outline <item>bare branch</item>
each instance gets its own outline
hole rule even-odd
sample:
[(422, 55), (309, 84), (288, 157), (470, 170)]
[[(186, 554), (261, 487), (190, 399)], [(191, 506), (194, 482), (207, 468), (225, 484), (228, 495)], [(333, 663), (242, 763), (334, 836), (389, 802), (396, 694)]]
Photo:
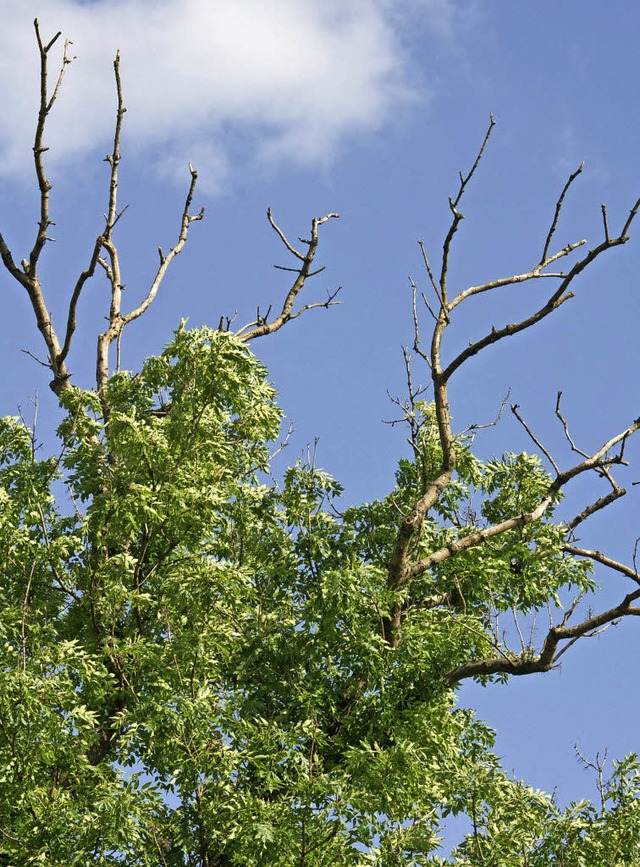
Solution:
[(33, 150), (36, 174), (40, 193), (40, 217), (36, 237), (29, 257), (28, 272), (31, 277), (35, 279), (39, 257), (48, 239), (47, 234), (49, 228), (52, 224), (49, 211), (49, 194), (52, 186), (45, 173), (43, 155), (48, 148), (43, 143), (44, 132), (47, 119), (58, 95), (67, 66), (72, 62), (67, 53), (69, 42), (65, 42), (62, 64), (54, 90), (50, 98), (48, 91), (48, 53), (62, 33), (58, 32), (45, 46), (41, 38), (38, 19), (36, 17), (34, 24), (40, 55), (40, 101)]
[(293, 308), (295, 302), (307, 279), (323, 269), (312, 271), (311, 267), (318, 247), (318, 228), (328, 220), (338, 218), (339, 214), (331, 213), (321, 218), (313, 218), (311, 224), (311, 239), (300, 239), (308, 248), (306, 254), (301, 254), (291, 246), (284, 234), (275, 222), (269, 208), (267, 215), (270, 223), (290, 252), (303, 262), (299, 269), (295, 269), (297, 277), (286, 295), (279, 315), (271, 322), (257, 320), (241, 328), (236, 334), (242, 340), (247, 342), (258, 337), (273, 333), (308, 310), (323, 307), (327, 308), (337, 303), (335, 299), (340, 289), (328, 294), (327, 300), (323, 302), (317, 302), (305, 305), (294, 313)]
[(455, 199), (450, 198), (449, 203), (453, 218), (443, 245), (442, 265), (440, 279), (440, 289), (443, 301), (443, 305), (446, 309), (447, 301), (447, 275), (452, 241), (458, 229), (460, 222), (464, 219), (464, 215), (457, 210), (467, 185), (475, 173), (483, 156), (495, 124), (494, 116), (490, 113), (490, 122), (482, 144), (472, 167), (466, 177), (460, 174), (460, 186)]
[[(441, 310), (448, 314), (440, 288), (436, 281), (428, 259), (424, 243), (423, 241), (417, 241), (420, 247), (424, 262), (430, 281), (438, 300)], [(425, 297), (425, 302), (431, 311), (431, 309), (427, 302)], [(433, 314), (436, 321), (437, 317)]]
[(541, 267), (547, 260), (548, 252), (558, 223), (565, 197), (570, 187), (576, 178), (582, 173), (585, 163), (583, 161), (575, 172), (570, 175), (556, 203), (555, 211), (551, 226), (548, 232), (540, 262)]
[(601, 207), (605, 237), (606, 241), (609, 242), (610, 238), (607, 213), (606, 205), (603, 203)]
[(496, 426), (500, 422), (504, 408), (510, 396), (511, 388), (509, 388), (501, 403), (495, 418), (492, 421), (484, 423), (472, 423), (463, 433), (473, 433), (479, 430), (485, 429)]
[(278, 234), (286, 248), (297, 258), (303, 262), (305, 261), (305, 255), (296, 250), (289, 242), (281, 228), (277, 224), (273, 218), (270, 206), (267, 210), (267, 216), (270, 224), (276, 233)]
[(43, 361), (30, 351), (25, 349), (20, 350), (27, 355), (35, 361), (40, 365), (50, 370), (50, 363)]
[(566, 552), (575, 556), (587, 558), (606, 566), (628, 577), (637, 584), (640, 584), (640, 575), (635, 567), (633, 568), (611, 558), (599, 551), (586, 549), (570, 544), (566, 544), (562, 547)]
[[(430, 367), (431, 363), (429, 357), (420, 347), (419, 317), (417, 310), (417, 288), (415, 283), (411, 277), (408, 278), (412, 289), (412, 309), (414, 328), (414, 336), (413, 349)], [(437, 318), (423, 293), (422, 292), (422, 299), (436, 322)]]
[(584, 257), (575, 263), (567, 274), (563, 277), (559, 286), (546, 303), (534, 313), (519, 322), (507, 325), (500, 329), (493, 327), (490, 333), (483, 338), (471, 344), (453, 360), (442, 374), (443, 378), (448, 380), (455, 371), (459, 367), (469, 358), (475, 355), (483, 349), (506, 337), (516, 334), (531, 327), (543, 319), (572, 297), (574, 293), (567, 290), (572, 282), (581, 272), (604, 252), (609, 249), (626, 243), (628, 239), (627, 233), (640, 207), (639, 198), (632, 209), (620, 235), (615, 238), (606, 239), (587, 253)]
[(640, 616), (640, 607), (635, 607), (631, 604), (640, 597), (640, 588), (625, 596), (620, 604), (597, 615), (590, 616), (581, 622), (572, 626), (559, 625), (551, 628), (548, 632), (540, 652), (530, 657), (524, 656), (511, 660), (500, 657), (485, 658), (474, 660), (452, 669), (444, 675), (444, 680), (447, 685), (452, 686), (464, 679), (486, 676), (500, 673), (518, 676), (551, 670), (566, 648), (557, 649), (561, 641), (568, 641), (570, 646), (580, 637), (594, 635), (604, 627), (617, 621), (626, 616)]
[(499, 329), (493, 327), (490, 333), (476, 342), (472, 343), (451, 362), (443, 373), (444, 378), (449, 379), (452, 375), (466, 360), (475, 355), (488, 346), (493, 344), (506, 337), (512, 336), (530, 328), (545, 318), (570, 298), (574, 297), (574, 293), (567, 290), (573, 280), (580, 273), (604, 251), (620, 244), (625, 243), (627, 239), (620, 237), (611, 241), (602, 243), (593, 249), (584, 257), (576, 263), (562, 281), (558, 288), (544, 305), (528, 317), (518, 322), (507, 325)]
[(555, 261), (568, 255), (575, 250), (587, 243), (584, 239), (567, 245), (547, 260), (525, 273), (497, 279), (477, 286), (472, 286), (460, 292), (449, 304), (449, 311), (452, 310), (468, 297), (503, 287), (527, 282), (532, 280), (553, 278), (558, 279), (564, 279), (567, 275), (562, 272), (548, 272), (541, 270)]
[(555, 412), (556, 416), (560, 421), (563, 426), (565, 436), (572, 450), (586, 458), (587, 454), (576, 446), (570, 434), (568, 423), (561, 411), (561, 407), (562, 391), (558, 391)]
[(592, 515), (610, 505), (618, 499), (626, 495), (626, 490), (618, 486), (614, 482), (614, 488), (610, 493), (589, 504), (583, 509), (572, 519), (565, 524), (568, 531), (572, 531), (580, 524)]
[(162, 259), (148, 293), (142, 303), (134, 310), (124, 316), (122, 321), (125, 325), (142, 315), (148, 308), (154, 299), (169, 266), (175, 257), (181, 252), (185, 245), (191, 223), (202, 220), (205, 212), (204, 207), (197, 213), (191, 215), (190, 210), (193, 201), (198, 175), (198, 171), (189, 165), (191, 179), (181, 219), (181, 224), (177, 242)]
[(560, 472), (558, 466), (548, 450), (544, 446), (541, 442), (533, 433), (520, 414), (518, 404), (513, 404), (511, 407), (511, 411), (518, 420), (534, 443), (544, 454), (557, 474)]
[(39, 191), (39, 204), (40, 216), (35, 240), (28, 259), (23, 259), (19, 268), (4, 238), (0, 233), (0, 256), (8, 272), (27, 292), (36, 320), (37, 326), (47, 347), (48, 365), (55, 376), (49, 386), (58, 395), (68, 386), (70, 375), (64, 363), (59, 342), (44, 297), (37, 273), (37, 267), (40, 255), (49, 237), (48, 230), (52, 224), (49, 211), (49, 194), (52, 186), (45, 174), (43, 155), (47, 150), (43, 142), (46, 121), (58, 94), (66, 68), (71, 61), (67, 53), (69, 42), (65, 43), (62, 65), (54, 91), (50, 98), (48, 91), (48, 54), (59, 37), (59, 32), (46, 44), (42, 41), (37, 18), (34, 23), (40, 58), (40, 95), (38, 117), (33, 148), (34, 160)]
[[(637, 214), (640, 207), (640, 197), (635, 203), (630, 212), (618, 240), (619, 243), (625, 243), (628, 239), (628, 232)], [(613, 244), (617, 242), (613, 241), (610, 243)]]
[[(120, 311), (120, 301), (122, 285), (120, 281), (120, 273), (118, 268), (117, 250), (111, 239), (103, 244), (111, 254), (111, 268), (107, 268), (107, 263), (100, 262), (106, 270), (112, 285), (112, 301), (109, 328), (99, 336), (96, 375), (99, 393), (103, 394), (108, 378), (108, 350), (112, 342), (117, 339), (124, 327), (145, 313), (155, 298), (169, 266), (173, 260), (183, 249), (187, 239), (189, 227), (192, 222), (201, 220), (204, 215), (204, 207), (196, 214), (190, 213), (198, 176), (197, 171), (189, 164), (191, 179), (182, 214), (179, 235), (176, 243), (165, 255), (160, 248), (160, 261), (154, 278), (146, 296), (139, 306), (124, 316)], [(110, 199), (110, 221), (116, 216), (116, 211), (111, 209)], [(115, 157), (111, 163), (113, 176)], [(115, 186), (117, 190), (117, 176)], [(114, 154), (117, 152), (114, 146)]]
[(103, 242), (103, 236), (98, 236), (95, 243), (94, 248), (88, 267), (82, 271), (76, 283), (69, 303), (67, 323), (64, 345), (58, 356), (58, 362), (63, 362), (66, 358), (70, 350), (73, 336), (77, 323), (76, 314), (77, 306), (80, 296), (85, 284), (94, 274), (98, 261)]

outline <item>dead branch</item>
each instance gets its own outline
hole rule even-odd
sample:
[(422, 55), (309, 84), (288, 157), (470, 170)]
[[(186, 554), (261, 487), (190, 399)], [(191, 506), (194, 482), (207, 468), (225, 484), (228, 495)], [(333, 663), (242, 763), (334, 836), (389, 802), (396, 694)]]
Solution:
[(300, 267), (291, 269), (281, 266), (275, 266), (282, 270), (292, 270), (298, 275), (286, 295), (280, 313), (269, 323), (266, 317), (257, 316), (256, 320), (244, 326), (235, 335), (245, 342), (273, 333), (308, 310), (319, 308), (327, 308), (338, 303), (335, 299), (341, 288), (327, 294), (326, 301), (307, 304), (293, 313), (293, 309), (296, 299), (308, 279), (324, 269), (321, 268), (312, 272), (311, 268), (319, 243), (318, 228), (329, 220), (339, 218), (338, 214), (332, 213), (320, 218), (314, 217), (311, 222), (311, 234), (309, 239), (299, 239), (307, 248), (306, 252), (302, 253), (294, 248), (275, 221), (270, 208), (266, 211), (269, 223), (280, 238), (287, 250), (301, 262)]
[(460, 292), (448, 305), (449, 312), (469, 297), (496, 289), (540, 279), (564, 279), (567, 275), (563, 272), (552, 272), (542, 271), (545, 267), (586, 244), (586, 240), (581, 240), (567, 245), (551, 257), (528, 272), (494, 280), (476, 286), (472, 286)]
[[(446, 281), (453, 238), (463, 217), (457, 207), (484, 154), (494, 123), (492, 119), (472, 168), (466, 176), (460, 174), (460, 187), (456, 198), (448, 201), (453, 218), (444, 241), (440, 281), (436, 280), (423, 243), (420, 244), (426, 270), (440, 306), (437, 312), (424, 300), (434, 322), (428, 359), (433, 383), (436, 421), (442, 452), (440, 471), (417, 499), (398, 527), (395, 545), (388, 564), (387, 585), (390, 591), (398, 592), (440, 563), (474, 546), (486, 544), (492, 538), (542, 519), (555, 501), (559, 493), (573, 478), (592, 470), (608, 479), (612, 486), (612, 492), (587, 506), (566, 525), (568, 533), (592, 514), (614, 501), (624, 493), (610, 475), (610, 466), (624, 462), (623, 454), (625, 441), (640, 428), (639, 418), (591, 455), (579, 451), (573, 444), (558, 404), (555, 412), (563, 423), (572, 448), (581, 455), (582, 460), (569, 469), (561, 471), (558, 464), (524, 421), (515, 404), (512, 410), (533, 441), (549, 461), (555, 475), (544, 495), (530, 512), (515, 515), (495, 525), (479, 528), (441, 548), (417, 559), (413, 555), (427, 515), (448, 485), (456, 469), (455, 437), (452, 429), (447, 387), (455, 372), (471, 358), (500, 340), (529, 329), (552, 313), (573, 296), (572, 285), (576, 278), (605, 251), (626, 243), (629, 230), (640, 206), (640, 198), (633, 206), (619, 235), (611, 237), (605, 212), (605, 239), (581, 256), (567, 271), (550, 271), (549, 267), (586, 244), (584, 240), (568, 243), (554, 254), (550, 252), (567, 192), (582, 170), (582, 165), (569, 177), (556, 203), (553, 219), (547, 232), (540, 262), (528, 271), (463, 289), (449, 301)], [(489, 333), (469, 345), (444, 366), (441, 360), (442, 342), (445, 330), (450, 324), (450, 312), (470, 297), (502, 288), (543, 278), (558, 281), (545, 303), (517, 322), (493, 328)], [(383, 636), (393, 647), (399, 642), (403, 614), (409, 604), (405, 593), (383, 625)], [(509, 663), (514, 671), (539, 670), (550, 661), (546, 657), (537, 662), (532, 658)], [(412, 280), (415, 343), (419, 342), (419, 325), (415, 300), (417, 291)], [(444, 603), (442, 594), (436, 594), (429, 600), (436, 606)], [(600, 627), (590, 623), (581, 634)], [(478, 662), (470, 671), (482, 673)], [(495, 670), (507, 672), (501, 661)], [(450, 682), (472, 675), (450, 677)], [(495, 663), (484, 661), (487, 671)]]
[(40, 217), (35, 239), (28, 257), (18, 266), (2, 234), (0, 234), (0, 257), (9, 274), (26, 290), (47, 350), (48, 358), (46, 364), (54, 374), (50, 386), (58, 397), (69, 387), (71, 374), (66, 365), (77, 324), (77, 308), (83, 289), (100, 264), (112, 289), (107, 330), (98, 337), (96, 368), (96, 388), (103, 399), (109, 374), (108, 359), (109, 348), (114, 339), (119, 342), (124, 326), (143, 314), (152, 302), (169, 265), (185, 244), (190, 223), (203, 217), (203, 210), (193, 216), (190, 212), (197, 175), (190, 165), (191, 182), (183, 214), (178, 241), (166, 256), (160, 252), (160, 265), (146, 297), (136, 309), (125, 315), (120, 312), (123, 285), (118, 249), (113, 237), (113, 230), (127, 208), (118, 210), (117, 200), (122, 122), (126, 110), (123, 99), (119, 54), (115, 57), (114, 66), (117, 101), (116, 119), (112, 152), (105, 158), (110, 166), (109, 196), (104, 230), (96, 238), (87, 267), (80, 274), (70, 296), (64, 339), (61, 345), (53, 325), (38, 274), (38, 265), (43, 249), (49, 240), (48, 229), (53, 223), (50, 216), (50, 194), (52, 186), (46, 175), (44, 155), (48, 149), (44, 143), (46, 124), (58, 96), (66, 69), (72, 61), (68, 54), (69, 41), (65, 42), (61, 67), (52, 94), (48, 90), (49, 52), (60, 36), (60, 32), (44, 44), (36, 18), (34, 25), (40, 57), (40, 94), (38, 116), (33, 149), (36, 175), (38, 184)]
[(570, 175), (556, 203), (554, 215), (551, 225), (546, 238), (544, 247), (540, 262), (541, 267), (547, 260), (548, 252), (557, 227), (565, 197), (571, 186), (575, 180), (583, 171), (585, 163), (583, 161), (575, 172)]
[[(440, 305), (440, 309), (447, 313), (445, 303), (439, 286), (435, 279), (426, 251), (423, 240), (418, 242), (422, 254), (423, 260), (433, 289)], [(424, 301), (427, 307), (437, 322), (437, 318), (431, 309), (426, 299), (423, 294)]]
[(556, 473), (557, 474), (560, 472), (557, 464), (552, 456), (539, 439), (535, 435), (519, 413), (519, 407), (516, 403), (511, 406), (511, 411), (523, 427), (533, 442), (542, 452), (548, 460)]
[(613, 490), (608, 494), (600, 498), (589, 504), (570, 520), (565, 525), (568, 531), (571, 532), (580, 524), (592, 515), (610, 505), (618, 499), (626, 495), (626, 490), (618, 486), (610, 476), (609, 477), (613, 485)]
[(72, 62), (67, 53), (70, 42), (65, 40), (62, 64), (54, 90), (50, 97), (48, 91), (48, 53), (60, 36), (60, 31), (45, 45), (41, 38), (38, 19), (36, 17), (34, 25), (40, 56), (40, 101), (33, 152), (37, 179), (40, 193), (40, 217), (36, 238), (29, 257), (29, 273), (35, 276), (40, 253), (49, 239), (47, 235), (48, 229), (54, 223), (50, 220), (49, 207), (49, 193), (52, 186), (45, 173), (43, 155), (48, 149), (43, 142), (46, 121), (57, 98), (67, 66)]
[(105, 158), (110, 166), (109, 202), (105, 228), (102, 238), (102, 248), (107, 253), (108, 261), (97, 258), (104, 269), (111, 287), (111, 301), (109, 315), (109, 326), (98, 338), (96, 366), (96, 381), (98, 393), (103, 399), (109, 375), (109, 348), (115, 340), (118, 345), (118, 368), (119, 363), (121, 335), (126, 325), (143, 315), (155, 298), (169, 266), (185, 245), (190, 224), (203, 218), (204, 208), (195, 214), (190, 214), (198, 176), (196, 171), (189, 163), (190, 183), (182, 214), (178, 240), (166, 255), (159, 246), (158, 250), (160, 259), (156, 274), (144, 299), (136, 308), (125, 315), (121, 313), (122, 291), (123, 287), (118, 248), (113, 239), (113, 229), (125, 210), (118, 211), (117, 201), (118, 193), (118, 170), (121, 158), (120, 147), (122, 123), (126, 109), (124, 105), (120, 69), (120, 57), (118, 52), (114, 62), (114, 70), (117, 98), (116, 122), (112, 152)]
[(565, 436), (572, 450), (573, 451), (585, 457), (588, 455), (584, 452), (576, 446), (571, 436), (568, 423), (561, 411), (561, 407), (562, 391), (558, 391), (557, 396), (555, 411), (556, 416), (562, 424)]
[(443, 245), (442, 265), (439, 284), (444, 308), (447, 304), (447, 280), (449, 261), (452, 241), (459, 227), (460, 222), (464, 219), (464, 215), (458, 211), (458, 206), (463, 196), (467, 186), (473, 177), (484, 154), (495, 124), (494, 116), (490, 113), (490, 122), (480, 149), (472, 167), (466, 176), (459, 173), (460, 185), (455, 199), (449, 198), (449, 205), (453, 218)]
[(97, 379), (99, 393), (105, 388), (108, 377), (108, 349), (112, 342), (117, 339), (126, 325), (143, 315), (154, 300), (171, 262), (182, 250), (186, 244), (189, 228), (192, 222), (201, 220), (204, 215), (204, 208), (192, 215), (190, 211), (193, 200), (197, 181), (198, 172), (189, 164), (191, 179), (181, 218), (179, 234), (176, 243), (166, 254), (159, 248), (160, 261), (157, 270), (147, 294), (138, 307), (123, 316), (120, 310), (121, 292), (122, 288), (119, 271), (116, 247), (111, 244), (108, 249), (112, 246), (115, 254), (113, 259), (110, 280), (112, 284), (112, 302), (109, 328), (98, 337)]
[(510, 396), (511, 392), (511, 388), (509, 388), (501, 403), (495, 418), (488, 422), (480, 423), (473, 423), (463, 432), (464, 434), (469, 433), (475, 434), (477, 431), (497, 426), (501, 420), (502, 414)]
[(49, 238), (48, 229), (53, 223), (50, 217), (50, 193), (52, 186), (46, 175), (43, 156), (47, 149), (43, 142), (46, 122), (56, 100), (67, 66), (72, 62), (66, 51), (70, 43), (65, 43), (62, 62), (57, 81), (50, 97), (48, 87), (48, 68), (49, 52), (61, 34), (59, 32), (45, 44), (41, 38), (38, 20), (34, 19), (34, 25), (40, 57), (40, 92), (38, 116), (33, 149), (35, 168), (39, 191), (39, 206), (40, 216), (36, 236), (28, 258), (23, 259), (19, 268), (4, 238), (0, 233), (0, 256), (7, 271), (26, 291), (36, 318), (36, 323), (47, 348), (48, 365), (54, 376), (50, 386), (58, 396), (68, 387), (70, 376), (44, 297), (38, 274), (38, 265), (41, 254)]

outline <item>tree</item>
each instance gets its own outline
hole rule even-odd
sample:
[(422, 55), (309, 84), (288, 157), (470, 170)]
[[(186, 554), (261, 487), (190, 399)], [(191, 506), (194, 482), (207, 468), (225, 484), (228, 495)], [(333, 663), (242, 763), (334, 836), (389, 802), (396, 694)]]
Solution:
[[(459, 368), (488, 347), (534, 326), (570, 298), (582, 270), (627, 239), (640, 203), (636, 201), (619, 233), (611, 234), (603, 206), (603, 240), (586, 252), (584, 240), (553, 248), (563, 202), (582, 167), (571, 175), (559, 196), (539, 261), (522, 273), (451, 293), (447, 277), (463, 199), (494, 129), (493, 117), (474, 164), (449, 202), (451, 221), (437, 273), (422, 248), (432, 298), (413, 285), (414, 356), (431, 370), (432, 402), (414, 386), (410, 352), (406, 350), (407, 398), (398, 401), (413, 453), (399, 462), (395, 488), (385, 499), (338, 512), (339, 484), (309, 461), (298, 461), (275, 481), (269, 467), (282, 420), (273, 389), (249, 345), (323, 302), (299, 305), (298, 296), (313, 273), (320, 228), (336, 214), (312, 220), (310, 236), (297, 250), (268, 212), (272, 228), (295, 261), (293, 281), (274, 320), (264, 315), (234, 334), (223, 317), (217, 329), (177, 329), (164, 352), (134, 373), (119, 369), (119, 340), (124, 328), (147, 310), (200, 212), (192, 213), (197, 174), (193, 167), (176, 246), (160, 254), (156, 277), (140, 306), (123, 313), (121, 268), (115, 237), (123, 99), (116, 57), (117, 111), (105, 224), (71, 293), (64, 334), (55, 333), (39, 272), (51, 222), (44, 133), (69, 60), (65, 50), (57, 84), (48, 89), (49, 55), (59, 35), (45, 43), (35, 22), (41, 65), (41, 92), (34, 151), (41, 214), (33, 247), (20, 264), (1, 234), (0, 251), (5, 268), (29, 295), (61, 410), (58, 455), (40, 459), (35, 434), (20, 418), (6, 417), (0, 424), (0, 578), (3, 594), (0, 711), (0, 850), (6, 864), (255, 865), (401, 864), (518, 865), (636, 864), (640, 842), (640, 765), (634, 756), (617, 763), (608, 782), (596, 760), (601, 802), (558, 807), (552, 798), (508, 777), (492, 752), (493, 734), (470, 710), (455, 706), (456, 686), (469, 677), (486, 683), (553, 669), (570, 646), (639, 611), (640, 577), (635, 567), (583, 546), (577, 537), (589, 518), (626, 494), (613, 475), (640, 420), (635, 419), (591, 454), (578, 451), (558, 401), (556, 410), (577, 460), (563, 469), (513, 405), (512, 409), (542, 456), (509, 453), (483, 463), (472, 453), (474, 430), (454, 431), (448, 387)], [(552, 282), (546, 302), (516, 323), (495, 327), (447, 362), (441, 345), (455, 309), (475, 295), (538, 279)], [(81, 293), (100, 268), (111, 292), (107, 326), (97, 339), (95, 389), (73, 386), (68, 365)], [(450, 814), (469, 816), (471, 830), (447, 861), (436, 854), (441, 821)], [(629, 590), (613, 608), (599, 608), (594, 563), (628, 578)], [(571, 517), (558, 514), (564, 489), (585, 473), (604, 486)], [(421, 343), (425, 315), (431, 319), (431, 341)], [(549, 609), (550, 627), (537, 626), (536, 615)], [(513, 613), (515, 628), (502, 627), (503, 614)]]

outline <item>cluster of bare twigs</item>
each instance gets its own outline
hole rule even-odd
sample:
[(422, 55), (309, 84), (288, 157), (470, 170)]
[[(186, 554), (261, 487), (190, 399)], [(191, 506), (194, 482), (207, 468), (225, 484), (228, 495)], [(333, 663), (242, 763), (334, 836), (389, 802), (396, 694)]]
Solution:
[[(64, 334), (61, 340), (54, 327), (39, 274), (40, 257), (49, 239), (48, 230), (53, 224), (50, 214), (50, 194), (52, 186), (46, 174), (44, 156), (47, 150), (44, 141), (46, 123), (58, 96), (66, 70), (73, 58), (68, 53), (70, 42), (65, 42), (61, 67), (53, 91), (48, 93), (49, 54), (61, 35), (61, 31), (44, 43), (37, 18), (34, 23), (40, 58), (40, 100), (33, 152), (39, 190), (40, 215), (36, 236), (29, 256), (18, 265), (2, 234), (0, 234), (0, 255), (8, 272), (26, 290), (47, 350), (47, 361), (42, 361), (29, 353), (52, 372), (51, 388), (58, 397), (69, 387), (71, 374), (66, 364), (77, 325), (78, 303), (85, 286), (100, 265), (110, 286), (110, 303), (106, 329), (97, 337), (96, 370), (96, 390), (101, 399), (105, 418), (110, 411), (104, 397), (110, 373), (109, 356), (112, 344), (117, 344), (116, 371), (120, 366), (121, 337), (125, 326), (142, 316), (153, 302), (170, 265), (186, 244), (190, 224), (204, 218), (204, 208), (193, 214), (191, 210), (198, 176), (197, 171), (189, 164), (190, 181), (176, 242), (166, 253), (159, 247), (159, 264), (144, 298), (138, 306), (125, 314), (122, 309), (122, 291), (124, 286), (118, 249), (113, 232), (127, 208), (118, 208), (118, 172), (121, 159), (120, 147), (123, 119), (126, 111), (123, 98), (119, 53), (114, 61), (117, 104), (113, 148), (105, 159), (110, 168), (108, 204), (103, 231), (96, 238), (87, 266), (78, 277), (69, 300)], [(299, 239), (308, 248), (302, 253), (294, 249), (268, 210), (268, 220), (286, 247), (301, 263), (295, 268), (275, 266), (297, 274), (285, 297), (280, 313), (272, 321), (258, 309), (256, 320), (237, 332), (244, 341), (272, 333), (311, 308), (333, 306), (339, 290), (329, 294), (325, 301), (306, 305), (294, 312), (295, 300), (307, 280), (324, 269), (311, 270), (318, 244), (318, 228), (337, 214), (312, 219), (310, 240)], [(221, 317), (220, 330), (230, 327), (232, 319)]]
[[(575, 641), (584, 636), (594, 635), (626, 615), (640, 615), (640, 607), (633, 605), (640, 596), (640, 577), (634, 560), (633, 568), (605, 555), (576, 545), (572, 533), (579, 524), (627, 493), (612, 477), (612, 466), (625, 463), (624, 451), (627, 440), (640, 428), (639, 418), (590, 454), (576, 447), (560, 407), (561, 393), (557, 397), (556, 412), (572, 450), (583, 459), (563, 471), (523, 418), (515, 404), (511, 410), (548, 461), (555, 475), (535, 509), (479, 529), (426, 556), (415, 559), (413, 554), (427, 515), (451, 481), (456, 468), (455, 438), (449, 409), (448, 386), (454, 373), (474, 356), (495, 343), (533, 327), (572, 297), (571, 283), (604, 252), (627, 242), (629, 231), (640, 206), (640, 198), (634, 204), (619, 234), (611, 237), (606, 208), (603, 204), (604, 239), (564, 271), (549, 270), (551, 266), (586, 244), (585, 239), (570, 243), (555, 252), (550, 252), (565, 198), (571, 186), (582, 171), (584, 163), (570, 175), (557, 201), (540, 260), (528, 271), (466, 288), (451, 297), (447, 278), (453, 241), (464, 216), (459, 209), (460, 202), (481, 161), (495, 125), (493, 116), (472, 168), (466, 176), (460, 173), (460, 184), (455, 198), (448, 199), (452, 218), (443, 246), (440, 274), (436, 277), (423, 243), (419, 242), (427, 275), (437, 303), (433, 305), (412, 279), (414, 334), (413, 350), (429, 367), (434, 396), (436, 422), (443, 456), (441, 468), (435, 478), (424, 484), (422, 493), (401, 523), (388, 570), (388, 588), (398, 592), (442, 561), (507, 532), (542, 519), (561, 490), (572, 480), (589, 471), (608, 481), (612, 491), (587, 505), (566, 524), (567, 542), (563, 549), (570, 555), (591, 559), (624, 575), (638, 585), (613, 608), (588, 616), (580, 622), (568, 625), (577, 608), (577, 601), (563, 615), (559, 623), (551, 623), (538, 652), (532, 650), (532, 640), (521, 642), (521, 653), (506, 652), (496, 628), (494, 647), (495, 654), (460, 666), (444, 675), (450, 685), (466, 678), (498, 673), (521, 674), (549, 670)], [(493, 328), (443, 366), (441, 354), (442, 340), (455, 308), (475, 295), (542, 278), (557, 281), (552, 292), (543, 304), (520, 321)], [(405, 403), (411, 425), (411, 442), (417, 457), (419, 450), (416, 402), (424, 389), (414, 388), (409, 350), (404, 350), (409, 396)], [(386, 640), (394, 646), (401, 640), (401, 622), (411, 603), (399, 603), (382, 625)], [(421, 346), (419, 298), (434, 323), (428, 351)], [(435, 595), (416, 604), (456, 609), (452, 593)]]

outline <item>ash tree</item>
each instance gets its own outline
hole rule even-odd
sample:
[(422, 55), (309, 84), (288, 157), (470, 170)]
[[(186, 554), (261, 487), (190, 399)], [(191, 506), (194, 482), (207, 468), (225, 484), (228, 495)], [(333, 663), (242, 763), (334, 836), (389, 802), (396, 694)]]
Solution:
[[(508, 453), (483, 462), (473, 452), (473, 432), (454, 429), (448, 385), (475, 356), (538, 324), (571, 298), (586, 267), (627, 241), (640, 201), (614, 232), (603, 207), (602, 238), (594, 245), (555, 242), (562, 205), (581, 169), (570, 176), (555, 205), (538, 259), (518, 274), (461, 289), (450, 285), (449, 267), (462, 217), (461, 206), (495, 126), (492, 120), (477, 158), (449, 202), (450, 222), (437, 269), (423, 248), (426, 290), (413, 285), (414, 344), (406, 353), (407, 395), (399, 402), (413, 453), (399, 461), (394, 489), (384, 499), (338, 512), (339, 483), (309, 462), (298, 461), (274, 481), (269, 470), (282, 419), (266, 370), (251, 350), (257, 338), (274, 333), (308, 309), (335, 301), (300, 302), (328, 216), (312, 219), (309, 237), (293, 245), (269, 212), (268, 219), (290, 258), (291, 282), (275, 317), (258, 313), (255, 321), (235, 332), (224, 317), (217, 328), (177, 328), (163, 352), (133, 373), (120, 369), (120, 339), (125, 327), (145, 313), (202, 211), (193, 210), (197, 173), (193, 168), (174, 246), (160, 253), (156, 275), (138, 306), (126, 309), (117, 240), (120, 143), (124, 109), (118, 57), (115, 62), (117, 108), (104, 224), (68, 297), (67, 318), (60, 331), (52, 322), (40, 267), (49, 241), (51, 188), (46, 171), (45, 128), (70, 60), (65, 51), (57, 82), (48, 83), (49, 58), (60, 34), (45, 42), (36, 23), (42, 87), (33, 149), (40, 211), (35, 239), (23, 258), (0, 234), (1, 261), (30, 301), (60, 407), (57, 454), (41, 458), (34, 431), (20, 418), (6, 417), (0, 422), (0, 656), (0, 852), (6, 864), (230, 867), (234, 865), (528, 865), (633, 865), (640, 858), (640, 768), (634, 756), (616, 763), (608, 779), (597, 760), (600, 799), (564, 806), (506, 774), (492, 750), (493, 732), (455, 699), (458, 685), (471, 677), (486, 684), (554, 669), (572, 645), (640, 612), (640, 578), (636, 567), (587, 546), (589, 519), (626, 494), (614, 476), (640, 418), (590, 452), (579, 451), (557, 401), (572, 460), (559, 463), (515, 405), (512, 409), (531, 438), (533, 454)], [(543, 280), (546, 300), (513, 323), (493, 325), (452, 358), (443, 347), (456, 310), (476, 296)], [(97, 337), (94, 388), (77, 387), (71, 375), (79, 302), (88, 282), (101, 276), (107, 288), (107, 326)], [(618, 573), (628, 584), (613, 608), (601, 604), (593, 566)], [(470, 831), (447, 858), (438, 853), (443, 824), (450, 815), (468, 816)], [(564, 490), (586, 474), (593, 494), (572, 516), (560, 506)], [(412, 359), (430, 371), (430, 398), (414, 385)]]

